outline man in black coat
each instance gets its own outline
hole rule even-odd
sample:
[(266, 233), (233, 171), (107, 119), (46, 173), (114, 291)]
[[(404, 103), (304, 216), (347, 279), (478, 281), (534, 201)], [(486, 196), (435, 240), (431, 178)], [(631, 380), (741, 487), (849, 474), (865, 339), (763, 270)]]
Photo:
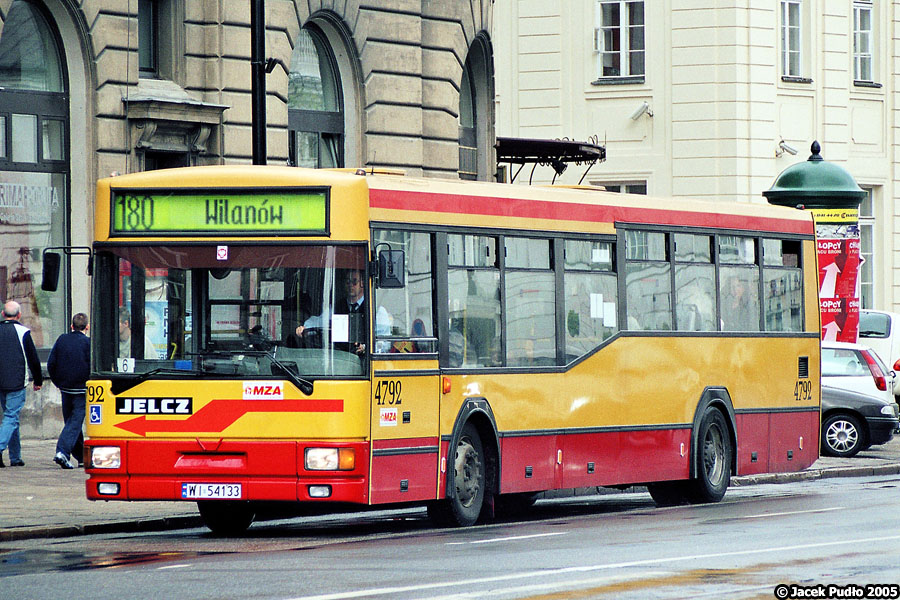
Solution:
[[(18, 431), (19, 423), (19, 414), (25, 402), (26, 365), (33, 377), (33, 388), (36, 392), (41, 389), (43, 381), (40, 361), (29, 329), (19, 322), (21, 309), (17, 302), (10, 300), (5, 303), (0, 324), (0, 402), (3, 406), (3, 418), (0, 424), (0, 454), (8, 446)], [(25, 466), (20, 457), (13, 457), (11, 448), (10, 458), (13, 466)]]
[(90, 342), (84, 332), (88, 327), (88, 316), (83, 313), (77, 313), (72, 317), (71, 332), (61, 335), (54, 344), (48, 359), (47, 367), (51, 379), (61, 391), (64, 426), (58, 439), (54, 460), (62, 469), (71, 469), (75, 467), (70, 460), (71, 454), (80, 465), (83, 461), (83, 435), (82, 428), (85, 417), (86, 391), (86, 382), (90, 374)]
[(365, 301), (365, 294), (366, 282), (363, 272), (359, 270), (349, 270), (343, 280), (346, 296), (346, 302), (339, 302), (335, 308), (335, 314), (348, 314), (350, 328), (349, 332), (350, 342), (348, 350), (362, 356), (365, 352), (366, 331), (364, 327), (367, 307)]

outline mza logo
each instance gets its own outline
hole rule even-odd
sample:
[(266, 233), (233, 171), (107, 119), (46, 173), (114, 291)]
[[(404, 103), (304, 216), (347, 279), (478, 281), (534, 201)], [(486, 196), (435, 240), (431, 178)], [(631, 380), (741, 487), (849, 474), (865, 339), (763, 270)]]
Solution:
[(384, 427), (393, 426), (397, 426), (398, 422), (398, 412), (396, 408), (390, 407), (380, 408), (380, 426)]
[(193, 414), (192, 405), (192, 398), (182, 397), (177, 398), (173, 397), (151, 398), (134, 398), (120, 397), (116, 399), (116, 414), (157, 414), (180, 415), (189, 415)]
[(284, 391), (283, 382), (261, 381), (247, 381), (243, 383), (243, 394), (242, 399), (247, 400), (284, 400)]

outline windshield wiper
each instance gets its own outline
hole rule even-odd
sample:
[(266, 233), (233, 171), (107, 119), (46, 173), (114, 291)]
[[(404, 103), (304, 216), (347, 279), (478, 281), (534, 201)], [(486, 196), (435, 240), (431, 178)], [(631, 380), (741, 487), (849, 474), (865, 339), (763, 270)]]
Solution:
[[(117, 374), (116, 378), (112, 380), (110, 390), (113, 394), (117, 395), (134, 387), (156, 375), (164, 374), (169, 375), (184, 375), (188, 373), (199, 375), (206, 372), (214, 372), (218, 367), (210, 366), (213, 368), (200, 370), (196, 369), (177, 369), (169, 367), (162, 367), (138, 374)], [(237, 355), (260, 356), (265, 356), (306, 396), (312, 395), (314, 389), (313, 382), (297, 375), (287, 366), (266, 351), (251, 350), (231, 351), (216, 351), (194, 354), (202, 356), (223, 356), (232, 357)]]
[(195, 369), (177, 369), (169, 367), (161, 367), (143, 373), (135, 374), (116, 373), (116, 378), (111, 379), (111, 385), (110, 390), (115, 396), (142, 383), (152, 377), (159, 374), (174, 375), (185, 375), (186, 373), (199, 374), (199, 371)]
[(305, 395), (312, 395), (314, 389), (313, 382), (307, 379), (301, 377), (286, 365), (279, 360), (272, 354), (266, 351), (260, 350), (247, 350), (235, 353), (238, 354), (253, 356), (264, 356), (277, 366), (282, 373)]

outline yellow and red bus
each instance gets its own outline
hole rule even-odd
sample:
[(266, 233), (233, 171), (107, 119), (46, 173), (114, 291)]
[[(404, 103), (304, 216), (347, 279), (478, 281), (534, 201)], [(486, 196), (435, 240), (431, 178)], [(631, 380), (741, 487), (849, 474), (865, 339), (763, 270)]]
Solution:
[(196, 501), (204, 521), (216, 533), (243, 531), (263, 508), (311, 503), (372, 505), (425, 504), (436, 521), (466, 526), (510, 506), (528, 505), (539, 491), (645, 483), (658, 503), (719, 501), (734, 474), (798, 471), (816, 461), (819, 447), (819, 321), (813, 220), (805, 212), (762, 204), (712, 203), (610, 193), (592, 188), (531, 187), (404, 177), (400, 174), (251, 166), (214, 166), (152, 171), (98, 181), (93, 252), (92, 378), (88, 383), (87, 497), (93, 500)]

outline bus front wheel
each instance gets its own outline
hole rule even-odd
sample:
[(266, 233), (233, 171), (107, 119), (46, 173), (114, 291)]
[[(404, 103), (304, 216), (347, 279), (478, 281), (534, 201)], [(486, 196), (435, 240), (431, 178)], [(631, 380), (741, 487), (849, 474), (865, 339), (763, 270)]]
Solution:
[(255, 511), (249, 502), (209, 500), (197, 502), (199, 512), (205, 525), (217, 536), (234, 536), (244, 534), (255, 518)]
[(688, 499), (693, 503), (704, 503), (719, 502), (723, 497), (730, 482), (734, 448), (731, 439), (730, 430), (722, 412), (714, 408), (708, 408), (701, 421), (698, 431), (696, 461), (697, 476), (688, 483)]
[(428, 507), (429, 514), (438, 524), (454, 526), (469, 526), (477, 521), (484, 505), (485, 483), (485, 457), (481, 440), (477, 430), (470, 422), (463, 427), (458, 440), (453, 465), (453, 480), (448, 498), (431, 503)]

